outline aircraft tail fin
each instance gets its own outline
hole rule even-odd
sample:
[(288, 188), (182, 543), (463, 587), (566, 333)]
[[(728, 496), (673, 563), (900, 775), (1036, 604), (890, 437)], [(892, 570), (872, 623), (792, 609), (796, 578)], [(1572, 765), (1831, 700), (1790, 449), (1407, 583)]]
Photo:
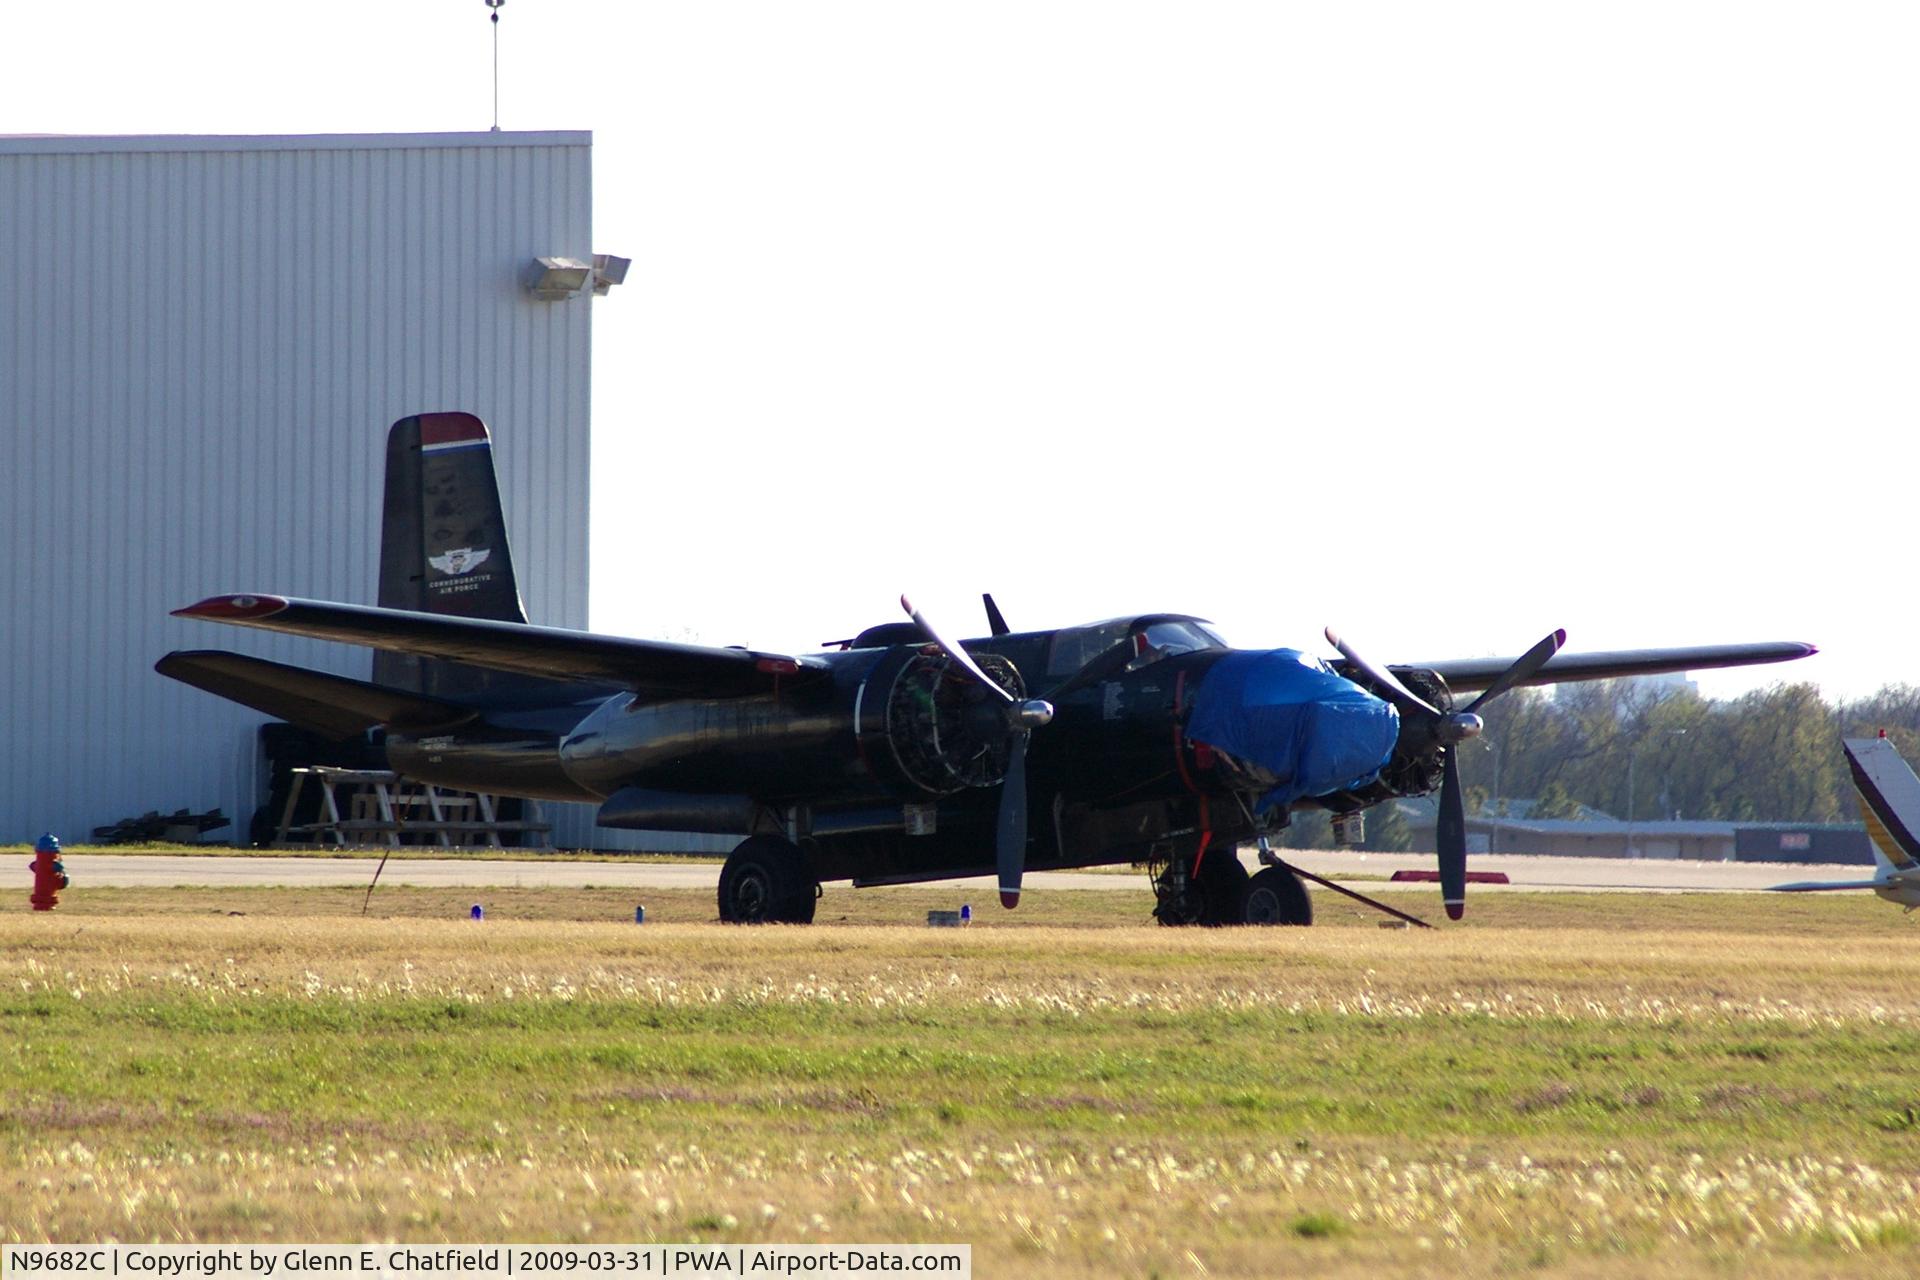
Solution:
[[(517, 586), (487, 426), (475, 415), (459, 412), (419, 414), (395, 422), (388, 438), (378, 603), (382, 607), (525, 624), (527, 618)], [(402, 654), (376, 653), (372, 673), (377, 684), (436, 693), (475, 693), (489, 683), (484, 673)]]
[(224, 651), (177, 651), (164, 656), (154, 667), (160, 673), (335, 740), (353, 737), (381, 725), (417, 733), (449, 728), (475, 718), (473, 710), (409, 692)]
[(1920, 867), (1920, 780), (1891, 741), (1884, 737), (1844, 740), (1843, 745), (1876, 861), (1885, 869), (1908, 870)]

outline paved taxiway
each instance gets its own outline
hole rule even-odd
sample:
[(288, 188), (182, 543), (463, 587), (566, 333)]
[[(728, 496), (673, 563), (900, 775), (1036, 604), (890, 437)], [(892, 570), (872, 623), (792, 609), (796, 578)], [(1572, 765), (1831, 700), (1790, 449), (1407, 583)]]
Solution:
[[(1513, 882), (1509, 890), (1558, 891), (1751, 892), (1789, 881), (1856, 880), (1872, 874), (1868, 867), (1852, 866), (1542, 857), (1519, 855), (1476, 855), (1469, 860), (1473, 872), (1505, 872)], [(169, 855), (68, 854), (67, 863), (76, 887), (257, 886), (362, 886), (371, 878), (374, 859)], [(537, 859), (433, 859), (391, 859), (380, 877), (383, 884), (425, 886), (585, 886), (714, 889), (720, 872), (719, 863), (583, 862)], [(1403, 868), (1432, 870), (1433, 855), (1290, 851), (1288, 856), (1309, 871), (1332, 878), (1369, 877), (1354, 886), (1366, 892), (1435, 889), (1431, 884), (1393, 884), (1371, 879)], [(1031, 872), (1025, 879), (1034, 891), (1076, 889), (1113, 890), (1145, 889), (1144, 875), (1077, 872)], [(991, 891), (990, 876), (954, 883)], [(1502, 886), (1474, 885), (1472, 892), (1502, 892)]]

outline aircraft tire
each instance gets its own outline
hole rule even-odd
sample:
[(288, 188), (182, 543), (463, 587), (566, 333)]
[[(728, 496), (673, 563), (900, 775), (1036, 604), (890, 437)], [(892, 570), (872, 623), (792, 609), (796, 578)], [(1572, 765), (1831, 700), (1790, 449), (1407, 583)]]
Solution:
[(790, 841), (775, 835), (758, 835), (747, 838), (731, 852), (722, 869), (718, 890), (719, 917), (723, 922), (811, 924), (814, 918), (817, 885), (804, 852)]
[(1200, 899), (1197, 893), (1190, 889), (1186, 894), (1178, 898), (1162, 897), (1157, 900), (1153, 913), (1156, 923), (1164, 927), (1186, 927), (1200, 924)]
[(1250, 880), (1250, 875), (1233, 850), (1222, 849), (1203, 857), (1196, 887), (1200, 904), (1198, 923), (1208, 927), (1245, 923), (1245, 900)]
[(1242, 918), (1246, 924), (1268, 926), (1309, 926), (1314, 922), (1311, 898), (1298, 877), (1285, 867), (1268, 867), (1251, 877), (1243, 899)]

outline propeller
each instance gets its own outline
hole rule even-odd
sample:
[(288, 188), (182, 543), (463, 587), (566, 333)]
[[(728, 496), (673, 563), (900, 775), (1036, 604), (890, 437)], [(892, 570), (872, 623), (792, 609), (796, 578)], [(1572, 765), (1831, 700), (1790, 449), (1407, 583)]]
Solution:
[(1466, 877), (1466, 839), (1464, 805), (1458, 765), (1457, 745), (1482, 733), (1485, 724), (1478, 712), (1495, 698), (1529, 681), (1565, 643), (1565, 629), (1550, 633), (1515, 661), (1463, 710), (1444, 714), (1414, 693), (1387, 669), (1376, 665), (1357, 652), (1329, 627), (1325, 632), (1327, 640), (1393, 704), (1414, 733), (1424, 732), (1430, 741), (1444, 749), (1441, 786), (1436, 823), (1437, 856), (1444, 905), (1450, 920), (1463, 918)]
[[(1009, 910), (1018, 904), (1024, 865), (1027, 814), (1025, 764), (1027, 741), (1032, 729), (1051, 722), (1055, 710), (1048, 698), (1018, 699), (988, 676), (964, 649), (913, 607), (907, 595), (901, 596), (901, 606), (949, 660), (1002, 701), (1011, 749), (996, 826), (996, 863), (1001, 903)], [(1107, 657), (1104, 653), (1095, 662)]]

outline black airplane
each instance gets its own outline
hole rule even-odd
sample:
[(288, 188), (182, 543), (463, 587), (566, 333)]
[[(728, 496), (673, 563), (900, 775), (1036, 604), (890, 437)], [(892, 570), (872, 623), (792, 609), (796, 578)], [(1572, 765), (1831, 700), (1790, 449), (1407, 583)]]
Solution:
[[(1145, 863), (1163, 924), (1311, 924), (1303, 871), (1279, 861), (1268, 840), (1298, 809), (1327, 809), (1347, 834), (1349, 816), (1388, 798), (1441, 792), (1436, 838), (1443, 903), (1456, 920), (1464, 908), (1466, 837), (1456, 747), (1482, 730), (1479, 709), (1513, 687), (1783, 661), (1814, 653), (1806, 643), (1770, 643), (1565, 655), (1558, 630), (1520, 657), (1378, 666), (1328, 630), (1334, 662), (1291, 649), (1234, 650), (1199, 618), (1167, 612), (1044, 631), (1014, 632), (986, 596), (991, 636), (958, 642), (901, 599), (910, 619), (874, 626), (820, 653), (795, 655), (629, 639), (527, 624), (514, 576), (486, 426), (472, 414), (442, 413), (403, 418), (389, 432), (379, 607), (250, 594), (211, 597), (174, 614), (375, 648), (371, 683), (220, 651), (175, 651), (156, 664), (161, 673), (330, 737), (381, 734), (391, 768), (422, 783), (597, 805), (602, 827), (740, 835), (718, 883), (722, 921), (811, 922), (821, 881), (891, 884), (996, 873), (1004, 905), (1016, 905), (1024, 870)], [(1235, 849), (1257, 839), (1264, 868), (1249, 877)]]

